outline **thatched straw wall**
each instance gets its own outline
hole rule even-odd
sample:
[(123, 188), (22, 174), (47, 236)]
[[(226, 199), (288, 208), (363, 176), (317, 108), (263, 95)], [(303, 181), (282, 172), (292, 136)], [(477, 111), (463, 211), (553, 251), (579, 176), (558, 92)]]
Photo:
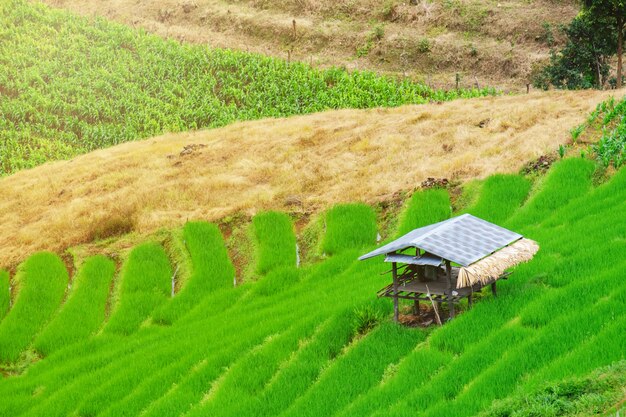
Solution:
[(504, 272), (505, 270), (518, 264), (531, 260), (539, 248), (538, 244), (530, 239), (522, 238), (514, 243), (471, 265), (460, 269), (457, 284), (457, 288), (467, 287), (479, 283), (486, 284), (491, 281), (498, 279)]

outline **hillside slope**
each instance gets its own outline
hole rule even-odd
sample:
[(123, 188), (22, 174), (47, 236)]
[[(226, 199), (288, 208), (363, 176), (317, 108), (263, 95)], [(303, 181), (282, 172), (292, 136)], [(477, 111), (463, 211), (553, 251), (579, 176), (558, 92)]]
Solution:
[(0, 3), (0, 146), (0, 176), (52, 160), (64, 159), (96, 149), (164, 133), (222, 126), (236, 121), (305, 114), (331, 109), (385, 107), (480, 96), (493, 93), (490, 89), (435, 91), (420, 83), (389, 78), (369, 72), (330, 69), (322, 71), (308, 65), (260, 55), (166, 41), (159, 37), (102, 19), (90, 19), (23, 0), (7, 0)]
[[(548, 59), (550, 47), (561, 41), (557, 26), (568, 23), (576, 14), (579, 6), (578, 1), (524, 0), (495, 1), (485, 0), (420, 0), (414, 5), (402, 0), (337, 0), (162, 0), (158, 2), (127, 0), (102, 1), (94, 0), (43, 0), (48, 4), (69, 9), (81, 14), (102, 16), (135, 26), (139, 26), (165, 37), (285, 57), (291, 52), (292, 58), (324, 66), (335, 65), (376, 70), (419, 77), (433, 84), (449, 88), (454, 85), (456, 72), (462, 74), (462, 85), (486, 84), (519, 90), (524, 89), (534, 64)], [(296, 33), (292, 30), (296, 19)]]
[(0, 179), (0, 267), (13, 267), (29, 253), (45, 249), (57, 251), (110, 234), (130, 232), (148, 233), (164, 226), (176, 226), (191, 218), (215, 220), (236, 212), (251, 214), (258, 210), (272, 208), (308, 214), (338, 202), (359, 200), (373, 203), (393, 198), (394, 193), (413, 190), (428, 176), (461, 180), (484, 177), (497, 172), (516, 172), (529, 160), (554, 151), (570, 138), (569, 130), (582, 122), (598, 103), (609, 96), (608, 92), (584, 91), (475, 99), (392, 109), (348, 110), (284, 119), (272, 119), (236, 124), (219, 129), (169, 135), (94, 152), (71, 160), (52, 163)]
[[(96, 283), (99, 269), (83, 266), (63, 305), (58, 297), (41, 297), (37, 316), (30, 313), (39, 296), (53, 286), (58, 296), (67, 285), (67, 274), (57, 256), (47, 253), (34, 254), (17, 273), (21, 285), (13, 307), (0, 323), (0, 369), (10, 375), (0, 380), (0, 416), (144, 416), (285, 417), (442, 416), (469, 417), (490, 410), (492, 415), (504, 416), (517, 409), (515, 402), (498, 404), (493, 401), (508, 398), (533, 408), (527, 415), (559, 416), (600, 414), (619, 404), (624, 382), (623, 365), (612, 368), (615, 376), (602, 384), (603, 367), (626, 358), (626, 283), (623, 278), (626, 243), (626, 170), (619, 171), (606, 183), (593, 187), (594, 162), (578, 157), (557, 162), (522, 203), (515, 188), (500, 187), (501, 181), (485, 181), (476, 205), (487, 219), (497, 215), (503, 224), (537, 241), (541, 248), (532, 261), (516, 267), (509, 280), (498, 282), (498, 297), (484, 289), (471, 310), (461, 302), (463, 313), (440, 328), (428, 330), (391, 324), (391, 301), (376, 298), (376, 290), (388, 283), (387, 266), (379, 257), (361, 263), (356, 257), (376, 247), (377, 218), (372, 208), (362, 204), (339, 205), (322, 215), (326, 227), (319, 236), (322, 246), (334, 249), (318, 262), (295, 267), (294, 244), (267, 252), (261, 246), (295, 241), (293, 224), (269, 234), (257, 227), (252, 228), (256, 264), (267, 266), (256, 281), (233, 287), (233, 269), (217, 228), (201, 221), (188, 223), (182, 232), (181, 255), (190, 259), (192, 273), (182, 290), (170, 295), (170, 274), (177, 261), (167, 257), (159, 243), (138, 244), (125, 259), (112, 290)], [(110, 312), (104, 320), (98, 303), (83, 304), (89, 293), (81, 289), (95, 283), (91, 290), (110, 297)], [(101, 330), (87, 337), (71, 309), (78, 303), (86, 306), (82, 313)], [(415, 225), (423, 225), (428, 215), (410, 206), (421, 199), (415, 197), (406, 209)], [(45, 332), (47, 325), (68, 329), (79, 341), (69, 339), (67, 333)], [(597, 377), (596, 387), (586, 387), (578, 377)], [(438, 193), (422, 193), (423, 200), (440, 199)], [(402, 305), (403, 314), (410, 314), (410, 303)], [(29, 367), (20, 376), (20, 365)], [(440, 221), (451, 215), (442, 211)]]

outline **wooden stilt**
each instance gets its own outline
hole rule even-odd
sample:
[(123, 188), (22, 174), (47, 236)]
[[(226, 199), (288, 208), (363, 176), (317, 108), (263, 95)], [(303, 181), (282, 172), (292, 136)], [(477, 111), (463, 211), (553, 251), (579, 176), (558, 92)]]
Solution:
[(453, 289), (452, 276), (451, 270), (452, 272), (451, 264), (449, 260), (446, 260), (446, 272), (448, 283), (448, 291), (449, 303), (448, 301), (449, 306), (450, 318), (454, 318), (455, 316), (455, 309), (454, 304), (452, 300), (452, 293)]
[(420, 300), (416, 299), (414, 301), (414, 313), (415, 315), (419, 315), (420, 310), (419, 307), (419, 301)]
[(497, 297), (497, 293), (496, 282), (493, 282), (491, 285), (492, 294)]
[(393, 293), (394, 303), (394, 321), (398, 322), (399, 320), (399, 316), (398, 293), (398, 286), (397, 267), (397, 263), (393, 261), (392, 265), (393, 285), (393, 289), (394, 295)]
[(468, 296), (468, 308), (471, 309), (473, 305), (473, 294), (470, 293)]

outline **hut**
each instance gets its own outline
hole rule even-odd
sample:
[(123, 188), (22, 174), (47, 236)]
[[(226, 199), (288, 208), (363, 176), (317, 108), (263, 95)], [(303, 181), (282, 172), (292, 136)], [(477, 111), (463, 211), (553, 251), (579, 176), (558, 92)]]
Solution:
[(506, 270), (522, 262), (530, 260), (539, 249), (537, 243), (521, 235), (469, 214), (465, 214), (437, 223), (416, 229), (397, 239), (358, 258), (363, 260), (385, 254), (385, 262), (391, 263), (392, 282), (378, 292), (378, 297), (391, 297), (394, 301), (394, 320), (399, 321), (398, 299), (413, 300), (418, 312), (420, 299), (439, 304), (448, 302), (451, 319), (455, 314), (455, 305), (467, 296), (470, 309), (473, 294), (490, 285), (495, 296), (497, 280), (507, 278), (509, 274)]

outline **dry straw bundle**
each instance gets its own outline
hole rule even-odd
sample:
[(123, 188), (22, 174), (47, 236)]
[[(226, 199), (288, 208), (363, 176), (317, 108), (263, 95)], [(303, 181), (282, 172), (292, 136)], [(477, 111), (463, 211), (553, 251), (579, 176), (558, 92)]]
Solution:
[(497, 279), (503, 274), (505, 270), (518, 264), (531, 260), (539, 248), (538, 244), (530, 239), (522, 238), (514, 243), (471, 265), (460, 269), (457, 284), (457, 288), (461, 288), (471, 286), (477, 283), (481, 283), (485, 285), (491, 281)]

